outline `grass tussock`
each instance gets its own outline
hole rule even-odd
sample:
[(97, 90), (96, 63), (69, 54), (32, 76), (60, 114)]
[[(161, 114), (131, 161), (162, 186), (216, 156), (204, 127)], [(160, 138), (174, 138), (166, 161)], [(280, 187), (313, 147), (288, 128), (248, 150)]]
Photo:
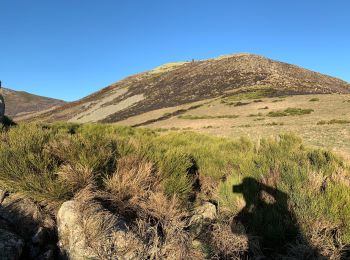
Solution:
[[(350, 244), (350, 221), (349, 168), (342, 159), (329, 151), (307, 148), (299, 138), (291, 134), (284, 134), (275, 139), (263, 139), (256, 143), (246, 138), (234, 140), (208, 136), (187, 132), (172, 132), (159, 134), (155, 131), (107, 125), (83, 125), (69, 124), (35, 125), (28, 124), (14, 127), (0, 133), (0, 188), (17, 193), (51, 209), (57, 209), (62, 203), (73, 198), (81, 205), (81, 212), (85, 212), (86, 239), (101, 257), (113, 254), (105, 248), (117, 247), (115, 240), (111, 239), (110, 245), (104, 247), (97, 241), (105, 241), (105, 237), (118, 239), (114, 227), (121, 217), (125, 223), (132, 248), (139, 258), (164, 259), (183, 259), (189, 256), (193, 258), (203, 255), (231, 259), (256, 255), (275, 256), (298, 256), (312, 252), (334, 259), (344, 251), (345, 245)], [(210, 223), (206, 240), (202, 239), (200, 249), (192, 246), (193, 235), (188, 225), (192, 209), (204, 201), (214, 201), (218, 210), (218, 219)], [(132, 250), (126, 246), (119, 247), (121, 251)], [(243, 226), (241, 231), (232, 227)]]

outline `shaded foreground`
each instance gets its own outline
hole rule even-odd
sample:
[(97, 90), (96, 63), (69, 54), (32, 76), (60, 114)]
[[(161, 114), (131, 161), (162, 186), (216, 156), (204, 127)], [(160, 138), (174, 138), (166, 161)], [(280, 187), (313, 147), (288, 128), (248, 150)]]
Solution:
[[(349, 257), (350, 231), (350, 179), (349, 168), (341, 158), (327, 151), (307, 148), (298, 137), (290, 134), (281, 135), (276, 139), (265, 139), (255, 142), (243, 138), (235, 140), (206, 136), (189, 132), (160, 134), (150, 130), (106, 125), (88, 125), (66, 124), (34, 125), (27, 124), (14, 127), (1, 133), (0, 158), (0, 187), (4, 196), (0, 211), (0, 228), (15, 237), (17, 252), (24, 259), (43, 259), (67, 257), (73, 259), (244, 259), (264, 256), (275, 259), (337, 259)], [(0, 245), (6, 240), (0, 234)]]

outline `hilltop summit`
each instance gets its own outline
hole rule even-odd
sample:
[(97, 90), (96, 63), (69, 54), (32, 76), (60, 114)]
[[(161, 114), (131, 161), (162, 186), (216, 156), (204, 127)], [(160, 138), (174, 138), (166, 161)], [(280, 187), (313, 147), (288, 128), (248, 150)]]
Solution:
[(161, 108), (170, 107), (212, 98), (223, 96), (234, 93), (253, 91), (257, 89), (269, 90), (270, 95), (303, 94), (350, 93), (350, 87), (349, 83), (333, 77), (325, 75), (282, 62), (277, 61), (257, 55), (245, 53), (228, 55), (206, 60), (201, 60), (189, 62), (181, 62), (165, 64), (150, 71), (141, 73), (128, 77), (109, 86), (81, 100), (63, 106), (47, 113), (41, 117), (50, 120), (67, 120), (79, 122), (116, 122), (130, 117)]

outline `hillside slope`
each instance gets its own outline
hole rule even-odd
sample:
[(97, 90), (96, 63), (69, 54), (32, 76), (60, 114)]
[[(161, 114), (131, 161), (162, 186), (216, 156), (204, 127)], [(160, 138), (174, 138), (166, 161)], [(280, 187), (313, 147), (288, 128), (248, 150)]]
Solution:
[(231, 95), (235, 93), (257, 91), (263, 92), (265, 96), (276, 96), (288, 94), (313, 94), (336, 93), (350, 93), (350, 86), (347, 82), (328, 76), (285, 63), (272, 60), (261, 56), (249, 54), (236, 54), (207, 60), (188, 62), (183, 62), (167, 64), (150, 71), (134, 75), (109, 86), (79, 101), (71, 103), (40, 116), (41, 119), (50, 120), (66, 120), (78, 122), (117, 122), (133, 116), (158, 109), (219, 97)]
[(42, 111), (65, 104), (65, 101), (50, 98), (34, 95), (26, 92), (10, 90), (10, 89), (3, 88), (2, 93), (4, 97), (6, 105), (6, 114), (11, 117), (23, 116), (24, 114)]

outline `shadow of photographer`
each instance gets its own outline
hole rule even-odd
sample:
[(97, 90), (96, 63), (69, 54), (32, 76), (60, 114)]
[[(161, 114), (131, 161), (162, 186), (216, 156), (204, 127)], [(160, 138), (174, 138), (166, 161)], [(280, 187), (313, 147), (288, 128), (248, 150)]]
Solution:
[(249, 251), (251, 255), (256, 247), (256, 241), (259, 240), (259, 245), (264, 255), (270, 258), (277, 255), (286, 253), (289, 245), (298, 241), (303, 243), (303, 245), (309, 248), (311, 253), (306, 259), (323, 259), (312, 246), (308, 244), (306, 240), (302, 235), (295, 216), (288, 206), (288, 195), (278, 189), (268, 186), (249, 177), (243, 179), (242, 183), (238, 185), (234, 185), (232, 188), (233, 193), (240, 193), (243, 195), (246, 205), (234, 218), (231, 225), (232, 232), (237, 233), (239, 225), (243, 225), (248, 236), (249, 242)]

